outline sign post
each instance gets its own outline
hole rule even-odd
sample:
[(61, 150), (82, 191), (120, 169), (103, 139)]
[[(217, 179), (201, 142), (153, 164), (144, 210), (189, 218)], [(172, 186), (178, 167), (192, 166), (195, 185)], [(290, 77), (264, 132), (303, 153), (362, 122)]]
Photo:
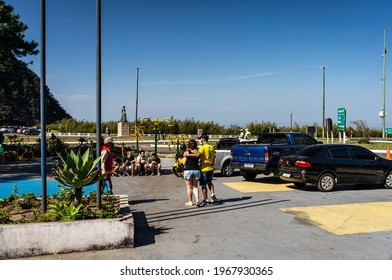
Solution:
[(346, 108), (338, 108), (337, 112), (338, 118), (338, 122), (337, 127), (339, 131), (339, 136), (341, 132), (342, 130), (343, 132), (343, 143), (347, 142), (346, 141), (346, 135), (345, 131), (346, 127)]

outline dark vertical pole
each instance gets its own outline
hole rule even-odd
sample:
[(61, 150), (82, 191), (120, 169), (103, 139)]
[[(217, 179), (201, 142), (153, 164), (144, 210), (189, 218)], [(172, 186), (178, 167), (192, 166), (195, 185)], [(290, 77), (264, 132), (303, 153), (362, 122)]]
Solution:
[(324, 138), (325, 122), (325, 71), (326, 67), (322, 67), (323, 71), (323, 107), (322, 124), (322, 138)]
[(138, 97), (139, 79), (139, 72), (140, 68), (138, 67), (135, 69), (137, 70), (136, 83), (136, 102), (135, 119), (135, 124), (136, 142), (136, 153), (138, 156), (139, 152), (139, 139), (138, 120)]
[[(97, 137), (96, 151), (97, 159), (100, 155), (101, 149), (101, 0), (96, 0), (96, 59), (96, 100), (97, 121), (96, 130), (96, 139)], [(102, 179), (97, 184), (97, 206), (99, 210), (101, 207), (101, 193)], [(99, 162), (98, 167), (100, 171), (100, 164)]]
[(156, 156), (157, 154), (157, 125), (155, 125), (155, 149), (154, 149)]
[(41, 0), (41, 66), (40, 105), (40, 112), (41, 134), (41, 141), (40, 145), (41, 149), (41, 170), (42, 192), (42, 212), (46, 212), (47, 208), (47, 199), (46, 162), (46, 130), (45, 107), (45, 100), (46, 78), (46, 4), (45, 0)]
[(383, 99), (382, 118), (382, 137), (385, 138), (386, 136), (385, 132), (386, 124), (385, 125), (386, 117), (386, 57), (387, 53), (386, 42), (386, 28), (384, 28), (384, 41), (383, 60), (383, 76), (382, 80), (383, 90)]

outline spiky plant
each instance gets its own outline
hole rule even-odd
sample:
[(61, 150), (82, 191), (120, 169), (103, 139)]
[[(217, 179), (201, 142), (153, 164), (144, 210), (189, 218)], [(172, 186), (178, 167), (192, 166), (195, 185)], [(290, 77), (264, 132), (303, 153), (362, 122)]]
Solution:
[(91, 148), (87, 149), (82, 156), (80, 147), (79, 148), (77, 154), (72, 150), (67, 153), (66, 161), (59, 155), (60, 159), (55, 162), (53, 170), (54, 179), (67, 187), (74, 188), (75, 192), (75, 196), (74, 205), (76, 206), (80, 204), (82, 199), (82, 191), (83, 187), (96, 183), (102, 179), (103, 179), (106, 174), (99, 175), (99, 171), (96, 165), (101, 161), (101, 156), (95, 159), (94, 158), (91, 152)]

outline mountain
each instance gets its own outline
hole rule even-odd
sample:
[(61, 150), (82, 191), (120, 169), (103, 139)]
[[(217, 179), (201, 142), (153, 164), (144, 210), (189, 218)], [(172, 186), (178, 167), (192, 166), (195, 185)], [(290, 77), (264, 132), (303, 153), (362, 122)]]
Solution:
[[(40, 78), (23, 63), (17, 63), (10, 67), (0, 67), (0, 125), (30, 126), (40, 124)], [(65, 118), (72, 118), (59, 103), (47, 87), (46, 86), (45, 93), (46, 123), (49, 124), (59, 121)]]

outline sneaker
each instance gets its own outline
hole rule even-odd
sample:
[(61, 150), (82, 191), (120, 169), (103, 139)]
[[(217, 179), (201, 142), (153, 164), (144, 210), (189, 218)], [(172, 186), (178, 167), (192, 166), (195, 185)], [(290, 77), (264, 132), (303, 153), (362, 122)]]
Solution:
[(216, 195), (215, 194), (211, 196), (212, 203), (216, 203), (217, 201)]
[(203, 205), (206, 205), (210, 203), (208, 200), (209, 199), (205, 199), (203, 200), (202, 201)]
[(203, 201), (196, 204), (197, 207), (201, 207), (204, 206), (204, 202)]

